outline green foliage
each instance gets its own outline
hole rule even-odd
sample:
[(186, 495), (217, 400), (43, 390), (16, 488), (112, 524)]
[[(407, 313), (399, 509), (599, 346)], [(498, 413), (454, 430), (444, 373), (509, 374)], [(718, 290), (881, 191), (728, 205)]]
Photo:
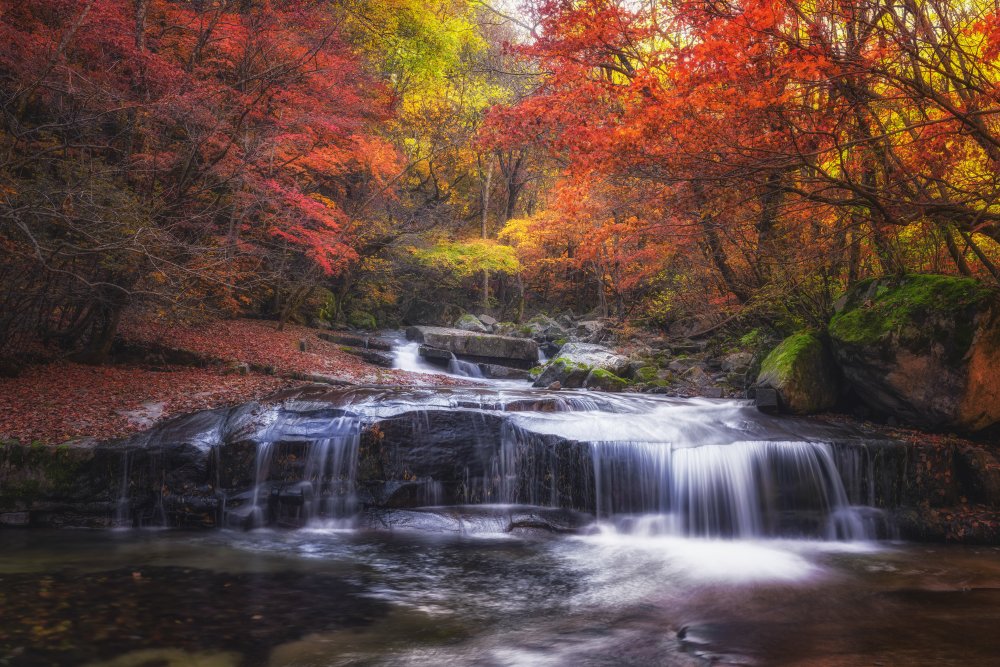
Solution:
[[(910, 325), (918, 325), (930, 315), (947, 319), (968, 320), (969, 308), (975, 308), (997, 292), (972, 279), (938, 275), (909, 275), (897, 284), (872, 281), (864, 281), (853, 287), (848, 294), (845, 308), (832, 318), (829, 327), (830, 335), (841, 342), (863, 345), (875, 343), (887, 334)], [(971, 326), (958, 328), (968, 333), (968, 339), (961, 347), (967, 348), (971, 340)]]
[(514, 248), (491, 241), (477, 240), (453, 242), (442, 242), (428, 249), (414, 249), (413, 253), (421, 264), (461, 278), (471, 277), (485, 270), (494, 273), (515, 274), (521, 270)]

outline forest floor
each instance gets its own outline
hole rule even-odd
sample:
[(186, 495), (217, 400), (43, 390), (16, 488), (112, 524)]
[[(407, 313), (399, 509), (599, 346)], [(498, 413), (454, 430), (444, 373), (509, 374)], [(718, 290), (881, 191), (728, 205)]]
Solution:
[(123, 327), (120, 340), (129, 349), (150, 351), (138, 359), (134, 354), (109, 365), (93, 366), (61, 361), (31, 366), (14, 378), (0, 378), (0, 440), (17, 440), (23, 443), (56, 444), (83, 437), (99, 440), (125, 436), (145, 429), (166, 418), (198, 410), (258, 400), (281, 389), (319, 381), (332, 384), (414, 386), (469, 384), (463, 380), (443, 375), (418, 374), (376, 367), (316, 336), (321, 331), (293, 324), (278, 332), (274, 322), (242, 319), (210, 322), (199, 326), (182, 326), (133, 321)]

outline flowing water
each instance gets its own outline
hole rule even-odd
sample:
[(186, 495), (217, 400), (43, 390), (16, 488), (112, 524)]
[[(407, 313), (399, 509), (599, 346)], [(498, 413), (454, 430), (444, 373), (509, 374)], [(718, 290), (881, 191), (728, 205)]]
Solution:
[[(204, 454), (251, 442), (247, 487), (222, 501), (223, 524), (255, 530), (4, 531), (0, 537), (0, 665), (565, 665), (1000, 665), (1000, 549), (905, 544), (895, 540), (890, 514), (896, 495), (891, 443), (871, 441), (862, 434), (814, 422), (766, 417), (744, 402), (533, 390), (491, 381), (480, 388), (422, 389), (367, 388), (294, 394), (277, 407), (194, 419), (183, 439)], [(170, 480), (165, 457), (155, 447), (184, 430), (180, 427), (146, 434), (149, 464), (126, 454), (114, 477), (113, 525), (150, 525), (129, 514), (142, 504), (131, 495), (145, 478)], [(362, 433), (377, 426), (380, 467), (373, 472)], [(413, 346), (396, 351), (400, 366), (425, 372)], [(165, 515), (163, 497), (153, 501), (151, 516)], [(383, 497), (382, 508), (365, 507)]]

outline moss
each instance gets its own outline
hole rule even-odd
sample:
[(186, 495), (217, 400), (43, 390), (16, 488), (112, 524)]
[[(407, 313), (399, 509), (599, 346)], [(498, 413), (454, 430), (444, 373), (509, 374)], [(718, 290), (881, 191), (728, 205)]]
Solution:
[(764, 360), (761, 365), (761, 375), (766, 375), (783, 378), (788, 376), (793, 371), (796, 361), (812, 351), (810, 348), (815, 348), (820, 351), (822, 344), (812, 333), (802, 332), (791, 336), (782, 341)]
[(645, 366), (636, 370), (634, 374), (637, 381), (644, 382), (652, 382), (657, 379), (659, 370), (656, 366)]
[(350, 312), (348, 316), (348, 324), (353, 327), (361, 329), (373, 330), (377, 328), (377, 322), (375, 317), (370, 313), (364, 311), (356, 310)]
[(585, 364), (577, 362), (574, 362), (565, 357), (558, 357), (551, 362), (552, 363), (567, 372), (577, 370), (582, 371), (586, 371), (591, 368)]
[(894, 285), (866, 280), (853, 287), (847, 295), (845, 308), (832, 318), (829, 327), (830, 335), (840, 342), (856, 345), (871, 345), (889, 334), (910, 327), (922, 328), (922, 324), (930, 315), (954, 322), (955, 326), (947, 331), (923, 330), (920, 335), (946, 339), (937, 342), (951, 342), (956, 349), (964, 353), (971, 343), (974, 332), (972, 319), (976, 308), (996, 293), (972, 279), (935, 275), (911, 275)]
[(543, 367), (537, 366), (529, 370), (529, 377), (534, 380), (540, 376), (543, 371)]
[(771, 387), (777, 390), (783, 407), (793, 413), (808, 414), (831, 408), (835, 405), (838, 394), (836, 375), (829, 360), (823, 341), (812, 333), (803, 332), (787, 337), (763, 360), (757, 382), (759, 386)]
[(559, 346), (560, 347), (564, 346), (568, 341), (568, 339), (564, 337), (557, 339), (553, 341), (555, 345)]
[(631, 385), (628, 381), (607, 370), (597, 368), (593, 368), (586, 380), (586, 386), (608, 390), (619, 390)]

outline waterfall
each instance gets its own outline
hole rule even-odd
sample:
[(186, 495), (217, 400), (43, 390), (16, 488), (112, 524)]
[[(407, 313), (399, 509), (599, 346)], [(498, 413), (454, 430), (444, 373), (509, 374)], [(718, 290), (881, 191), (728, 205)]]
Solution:
[(478, 364), (461, 360), (456, 357), (453, 353), (448, 364), (448, 373), (464, 377), (475, 378), (483, 378), (484, 376)]
[(829, 444), (813, 442), (755, 441), (676, 448), (668, 443), (630, 442), (592, 442), (597, 518), (613, 521), (621, 530), (653, 532), (689, 536), (748, 538), (788, 536), (854, 540), (875, 538), (874, 527), (864, 518), (866, 513), (851, 506)]

